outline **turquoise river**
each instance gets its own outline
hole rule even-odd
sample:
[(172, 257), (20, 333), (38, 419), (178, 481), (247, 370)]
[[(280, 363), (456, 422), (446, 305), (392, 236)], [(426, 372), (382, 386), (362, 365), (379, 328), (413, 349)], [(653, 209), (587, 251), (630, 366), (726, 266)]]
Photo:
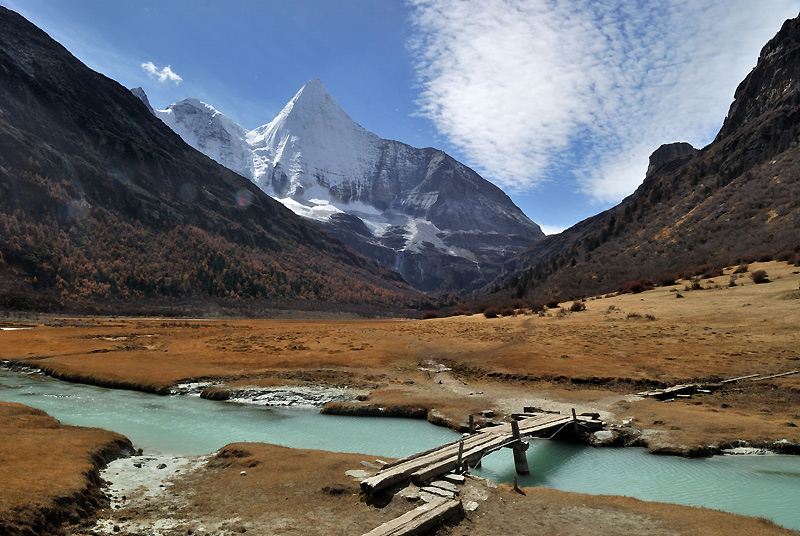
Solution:
[[(0, 370), (0, 400), (21, 403), (44, 410), (66, 424), (99, 427), (123, 433), (146, 452), (189, 456), (210, 453), (229, 443), (243, 441), (267, 442), (291, 447), (362, 453), (383, 457), (400, 457), (453, 440), (458, 434), (419, 420), (384, 418), (346, 417), (322, 415), (313, 409), (275, 408), (236, 403), (207, 401), (195, 396), (161, 396), (68, 383), (36, 375), (26, 375)], [(763, 516), (787, 527), (800, 529), (800, 457), (773, 455), (744, 455), (691, 459), (650, 455), (643, 449), (594, 448), (545, 440), (533, 440), (527, 453), (532, 475), (520, 478), (520, 485), (548, 487), (566, 491), (634, 496), (640, 499), (706, 507), (754, 516)], [(499, 451), (487, 457), (476, 474), (499, 481), (509, 481), (514, 475), (511, 451)]]

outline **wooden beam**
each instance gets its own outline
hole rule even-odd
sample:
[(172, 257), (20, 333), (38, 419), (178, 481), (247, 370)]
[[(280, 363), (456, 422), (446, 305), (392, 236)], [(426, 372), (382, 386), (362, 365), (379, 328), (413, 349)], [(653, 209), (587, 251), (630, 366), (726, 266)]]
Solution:
[(381, 525), (363, 536), (417, 536), (429, 533), (446, 522), (456, 518), (463, 517), (463, 508), (460, 500), (455, 500), (440, 498), (417, 508)]
[(761, 375), (759, 374), (754, 374), (750, 375), (744, 376), (723, 380), (720, 382), (722, 384), (734, 382), (741, 380), (753, 378), (754, 378)]
[[(526, 452), (528, 445), (522, 442), (518, 421), (512, 421), (512, 436), (515, 441), (515, 444), (512, 448), (516, 473), (519, 475), (526, 475), (530, 473), (527, 458)], [(526, 448), (517, 448), (517, 444), (524, 444)]]
[(777, 378), (792, 375), (800, 373), (800, 371), (790, 371), (792, 372), (788, 372), (770, 375), (751, 379), (751, 381), (759, 381), (763, 380)]

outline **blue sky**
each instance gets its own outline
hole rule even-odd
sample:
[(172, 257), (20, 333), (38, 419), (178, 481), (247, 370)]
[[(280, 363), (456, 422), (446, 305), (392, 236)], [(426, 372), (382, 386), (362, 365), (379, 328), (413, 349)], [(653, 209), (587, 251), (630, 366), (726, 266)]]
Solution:
[(441, 148), (505, 190), (525, 213), (549, 232), (562, 229), (615, 204), (634, 190), (644, 177), (648, 155), (662, 143), (685, 140), (700, 148), (712, 140), (725, 118), (736, 87), (755, 64), (761, 47), (777, 32), (784, 20), (798, 15), (800, 0), (625, 0), (602, 2), (587, 0), (296, 0), (161, 1), (71, 0), (0, 0), (0, 4), (20, 13), (48, 33), (90, 67), (128, 87), (142, 86), (157, 109), (187, 97), (200, 98), (249, 129), (268, 123), (305, 82), (318, 77), (353, 119), (378, 135), (421, 147)]

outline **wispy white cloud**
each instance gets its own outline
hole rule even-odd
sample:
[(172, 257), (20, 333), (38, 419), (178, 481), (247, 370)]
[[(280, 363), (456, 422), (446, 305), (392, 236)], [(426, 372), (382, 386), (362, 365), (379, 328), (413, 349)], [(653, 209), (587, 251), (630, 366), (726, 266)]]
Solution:
[(146, 62), (141, 64), (141, 68), (152, 78), (157, 80), (160, 82), (173, 81), (177, 84), (181, 82), (183, 79), (171, 69), (170, 64), (160, 69), (152, 62)]
[(603, 204), (617, 201), (634, 190), (644, 177), (648, 155), (662, 143), (684, 140), (701, 147), (713, 138), (728, 110), (736, 85), (755, 64), (760, 48), (776, 33), (784, 19), (798, 15), (798, 0), (715, 0), (703, 2), (688, 0), (595, 2), (591, 0), (484, 0), (475, 3), (458, 0), (411, 0), (416, 34), (411, 43), (420, 84), (420, 110), (453, 145), (463, 152), (469, 164), (497, 183), (514, 191), (530, 190), (545, 181), (571, 177), (577, 188)]

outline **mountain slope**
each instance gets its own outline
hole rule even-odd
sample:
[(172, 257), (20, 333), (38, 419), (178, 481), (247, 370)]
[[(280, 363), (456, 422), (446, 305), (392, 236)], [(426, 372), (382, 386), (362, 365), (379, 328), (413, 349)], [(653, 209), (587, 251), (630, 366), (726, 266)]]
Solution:
[(254, 188), (250, 182), (192, 149), (152, 114), (126, 89), (84, 66), (44, 33), (15, 13), (0, 7), (0, 307), (118, 310), (119, 306), (138, 310), (194, 304), (194, 310), (221, 306), (254, 310), (300, 302), (401, 304), (417, 295), (396, 274), (361, 256)]
[(317, 222), (355, 249), (401, 272), (414, 286), (426, 291), (463, 290), (485, 284), (497, 274), (501, 262), (544, 236), (538, 226), (527, 218), (501, 190), (436, 148), (418, 149), (396, 141), (382, 139), (354, 122), (331, 96), (319, 79), (308, 82), (270, 123), (248, 132), (206, 103), (188, 99), (153, 112), (194, 147), (252, 181), (296, 213)]
[(647, 177), (639, 188), (619, 205), (540, 242), (505, 266), (505, 271), (494, 287), (514, 296), (544, 297), (554, 295), (564, 299), (612, 291), (627, 281), (686, 271), (703, 264), (722, 265), (752, 254), (793, 260), (800, 252), (800, 56), (800, 19), (788, 20), (775, 37), (762, 50), (756, 67), (737, 88), (728, 116), (714, 141), (696, 154), (678, 144), (660, 149), (653, 155)]

